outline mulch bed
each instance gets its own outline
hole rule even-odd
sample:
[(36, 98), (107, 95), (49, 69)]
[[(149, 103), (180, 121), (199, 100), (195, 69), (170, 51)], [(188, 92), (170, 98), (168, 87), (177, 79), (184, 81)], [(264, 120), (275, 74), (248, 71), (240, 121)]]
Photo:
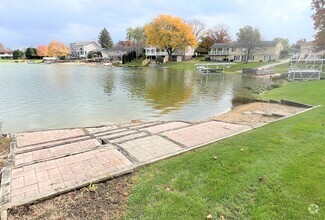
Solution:
[(87, 187), (77, 190), (34, 204), (16, 207), (12, 208), (8, 210), (8, 219), (16, 219), (20, 220), (25, 219), (31, 220), (32, 219), (100, 219), (122, 219), (126, 209), (126, 200), (129, 194), (132, 183), (132, 174), (128, 174), (102, 183), (95, 184), (95, 191), (90, 191)]

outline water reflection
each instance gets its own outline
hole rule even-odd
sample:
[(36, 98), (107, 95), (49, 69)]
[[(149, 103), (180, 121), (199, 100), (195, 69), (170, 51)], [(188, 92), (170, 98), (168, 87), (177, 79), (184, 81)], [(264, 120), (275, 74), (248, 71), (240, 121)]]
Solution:
[(192, 96), (193, 92), (193, 88), (195, 84), (194, 75), (191, 71), (171, 72), (165, 68), (163, 71), (156, 71), (150, 74), (146, 74), (146, 98), (149, 103), (156, 109), (160, 109), (162, 114), (165, 114), (171, 111), (179, 108), (183, 105), (187, 104)]
[(104, 81), (103, 88), (104, 86), (104, 92), (109, 96), (110, 96), (114, 93), (115, 89), (115, 85), (116, 75), (112, 74), (105, 74), (103, 81)]
[(0, 64), (0, 119), (3, 123), (3, 131), (11, 132), (68, 127), (86, 126), (128, 122), (133, 119), (150, 120), (202, 120), (214, 115), (230, 110), (232, 106), (231, 101), (234, 90), (256, 84), (266, 84), (268, 80), (244, 77), (240, 74), (226, 74), (202, 73), (194, 71), (179, 71), (157, 68), (110, 68), (102, 66), (56, 65)]

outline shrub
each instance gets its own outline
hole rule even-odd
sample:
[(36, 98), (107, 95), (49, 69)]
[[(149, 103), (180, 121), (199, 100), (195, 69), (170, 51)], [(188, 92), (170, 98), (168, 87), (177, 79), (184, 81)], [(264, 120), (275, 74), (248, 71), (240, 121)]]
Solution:
[(241, 104), (245, 104), (253, 102), (255, 99), (255, 97), (250, 90), (244, 88), (239, 90), (234, 93), (234, 97), (232, 99), (232, 103), (235, 105)]
[(280, 84), (274, 83), (276, 84), (271, 84), (270, 87), (270, 89), (273, 89), (281, 87), (281, 84)]
[(111, 63), (113, 64), (111, 65), (116, 66), (121, 66), (121, 62), (119, 61), (115, 61)]

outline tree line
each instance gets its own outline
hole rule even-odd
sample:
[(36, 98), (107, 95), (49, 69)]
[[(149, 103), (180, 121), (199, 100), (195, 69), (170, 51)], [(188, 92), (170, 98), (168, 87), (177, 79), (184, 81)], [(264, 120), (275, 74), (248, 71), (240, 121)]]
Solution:
[(25, 52), (18, 49), (13, 51), (13, 59), (19, 59), (24, 57), (28, 59), (37, 59), (49, 56), (51, 57), (55, 57), (64, 58), (67, 54), (68, 56), (69, 51), (68, 47), (63, 43), (53, 40), (49, 43), (49, 45), (48, 46), (44, 45), (40, 45), (36, 48), (30, 47), (25, 50)]
[[(233, 41), (228, 26), (224, 24), (218, 24), (208, 29), (205, 23), (197, 19), (185, 20), (179, 17), (175, 17), (170, 15), (160, 15), (142, 27), (130, 27), (126, 29), (126, 35), (125, 40), (119, 40), (115, 46), (107, 29), (103, 28), (100, 32), (98, 38), (98, 42), (102, 48), (122, 47), (131, 48), (130, 51), (142, 50), (147, 45), (152, 45), (157, 46), (161, 49), (165, 49), (170, 57), (177, 50), (184, 51), (187, 46), (195, 47), (197, 51), (203, 51), (208, 52), (214, 43), (228, 43)], [(14, 60), (24, 56), (28, 59), (38, 58), (46, 56), (64, 57), (69, 53), (68, 48), (65, 44), (55, 41), (51, 41), (49, 45), (40, 45), (36, 48), (27, 48), (25, 52), (18, 50), (13, 51)], [(316, 32), (315, 37), (316, 50), (325, 50), (325, 4), (323, 0), (312, 0), (311, 7), (314, 12), (312, 18), (314, 21), (314, 28)], [(243, 45), (246, 52), (247, 59), (252, 56), (258, 44), (261, 40), (261, 34), (258, 28), (247, 25), (238, 29), (240, 30), (236, 33), (237, 41)], [(289, 39), (278, 37), (272, 40), (283, 42), (284, 49), (293, 48), (300, 49), (301, 44), (307, 41), (304, 38), (291, 45), (289, 43)], [(134, 56), (130, 55), (126, 60)], [(101, 54), (95, 54), (99, 56)]]

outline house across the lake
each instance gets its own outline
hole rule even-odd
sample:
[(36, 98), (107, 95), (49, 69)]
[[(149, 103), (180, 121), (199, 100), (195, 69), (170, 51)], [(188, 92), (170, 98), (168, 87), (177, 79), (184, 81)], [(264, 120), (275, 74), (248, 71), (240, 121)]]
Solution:
[[(242, 43), (238, 42), (233, 42), (229, 43), (217, 43), (212, 46), (209, 55), (210, 59), (214, 61), (233, 61), (235, 62), (246, 61), (245, 49)], [(257, 62), (262, 61), (266, 61), (277, 60), (280, 56), (281, 51), (284, 49), (282, 42), (272, 41), (261, 41), (257, 46), (256, 51), (253, 56), (249, 58), (249, 61)]]
[(72, 55), (79, 58), (87, 58), (89, 52), (96, 50), (102, 49), (102, 47), (95, 41), (81, 41), (79, 42), (71, 43), (70, 46), (70, 51), (71, 55)]
[(105, 49), (107, 48), (102, 48), (91, 51), (94, 52), (100, 52), (102, 54), (102, 58), (111, 59), (109, 60), (116, 61), (122, 61), (122, 56), (128, 53), (130, 51), (122, 47), (111, 47), (113, 48)]
[(7, 49), (3, 48), (5, 49), (0, 50), (0, 59), (12, 59), (13, 57), (13, 51), (9, 49)]
[[(148, 45), (145, 49), (145, 54), (147, 59), (150, 58), (148, 59), (158, 60), (159, 58), (163, 60), (166, 59), (168, 59), (168, 52), (164, 49), (160, 49), (157, 47), (153, 47), (155, 46)], [(180, 62), (182, 61), (191, 59), (194, 54), (194, 51), (195, 49), (191, 47), (187, 47), (185, 50), (175, 50), (175, 51), (172, 55), (172, 60), (175, 61)]]

